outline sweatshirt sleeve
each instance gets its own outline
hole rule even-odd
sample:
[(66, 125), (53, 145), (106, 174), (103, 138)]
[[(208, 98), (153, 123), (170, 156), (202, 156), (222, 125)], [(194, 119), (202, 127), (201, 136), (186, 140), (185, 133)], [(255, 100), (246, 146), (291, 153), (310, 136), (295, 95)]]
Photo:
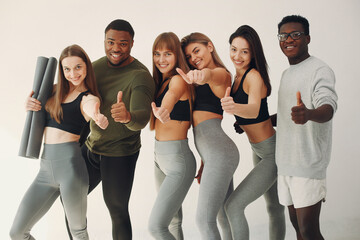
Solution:
[(131, 121), (125, 125), (128, 129), (134, 131), (138, 131), (144, 128), (148, 122), (150, 118), (151, 110), (151, 102), (153, 101), (155, 88), (154, 82), (150, 74), (144, 74), (140, 74), (134, 79), (131, 93), (130, 102), (130, 106), (128, 110), (131, 116)]
[(327, 66), (323, 66), (316, 71), (313, 80), (313, 91), (312, 96), (313, 102), (312, 102), (315, 108), (317, 108), (323, 105), (328, 104), (333, 107), (334, 113), (337, 109), (337, 100), (338, 98), (335, 89), (335, 76), (333, 71)]

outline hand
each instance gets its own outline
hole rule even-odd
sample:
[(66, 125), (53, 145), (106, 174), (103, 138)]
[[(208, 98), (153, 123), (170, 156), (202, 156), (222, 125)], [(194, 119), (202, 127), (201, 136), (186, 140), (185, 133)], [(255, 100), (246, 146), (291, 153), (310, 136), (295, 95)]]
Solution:
[(26, 112), (27, 111), (37, 111), (41, 110), (42, 106), (41, 108), (41, 102), (31, 96), (34, 94), (34, 91), (31, 91), (30, 95), (26, 98), (25, 105)]
[(291, 111), (292, 120), (297, 124), (304, 124), (309, 120), (309, 116), (310, 112), (306, 107), (302, 101), (300, 92), (297, 92), (296, 96), (297, 98), (297, 106), (292, 107), (291, 109), (292, 113)]
[(155, 114), (153, 115), (163, 123), (165, 123), (171, 120), (170, 118), (170, 114), (168, 110), (166, 108), (162, 107), (156, 107), (156, 105), (153, 101), (151, 104), (153, 113)]
[(228, 113), (230, 114), (234, 114), (236, 109), (235, 110), (236, 104), (233, 100), (233, 99), (230, 95), (231, 88), (229, 86), (226, 90), (225, 95), (221, 100), (221, 105), (223, 110)]
[(201, 161), (201, 165), (198, 171), (198, 173), (195, 177), (195, 179), (197, 179), (198, 184), (200, 184), (203, 170), (204, 166), (204, 164), (202, 160)]
[(130, 122), (131, 120), (131, 116), (129, 112), (128, 112), (124, 103), (123, 101), (122, 103), (122, 98), (123, 94), (122, 91), (119, 91), (117, 97), (117, 103), (113, 104), (111, 108), (111, 115), (115, 122), (126, 123)]
[(206, 78), (205, 74), (206, 75), (205, 71), (201, 70), (190, 70), (186, 75), (180, 68), (176, 68), (176, 70), (185, 81), (186, 82), (189, 84), (194, 84), (202, 85), (206, 83), (205, 78)]
[(94, 119), (93, 119), (98, 126), (102, 129), (106, 129), (109, 124), (108, 120), (106, 116), (100, 113), (100, 108), (99, 110), (100, 104), (99, 102), (96, 102), (94, 108)]

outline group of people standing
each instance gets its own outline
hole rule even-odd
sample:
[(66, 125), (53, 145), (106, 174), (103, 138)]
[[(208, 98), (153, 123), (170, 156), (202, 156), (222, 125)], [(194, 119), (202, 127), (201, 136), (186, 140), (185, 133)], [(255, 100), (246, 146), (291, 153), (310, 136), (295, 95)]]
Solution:
[[(144, 65), (130, 54), (133, 44), (134, 30), (126, 20), (113, 20), (105, 30), (105, 56), (92, 63), (81, 46), (73, 45), (64, 49), (59, 60), (59, 77), (51, 98), (44, 104), (29, 95), (26, 102), (26, 110), (38, 111), (45, 107), (48, 114), (44, 137), (44, 146), (39, 173), (22, 200), (10, 233), (11, 239), (35, 239), (29, 232), (35, 223), (45, 214), (60, 194), (65, 211), (70, 239), (89, 239), (86, 224), (86, 196), (102, 181), (104, 199), (112, 220), (113, 239), (133, 239), (128, 206), (137, 161), (140, 149), (140, 133), (150, 119), (150, 129), (155, 131), (154, 164), (155, 178), (158, 194), (149, 218), (149, 231), (155, 239), (183, 239), (181, 205), (196, 175), (196, 161), (188, 143), (188, 130), (193, 127), (195, 147), (201, 158), (201, 165), (197, 177), (200, 184), (196, 217), (196, 221), (202, 240), (231, 239), (249, 239), (249, 229), (244, 212), (249, 204), (264, 194), (269, 216), (269, 238), (273, 240), (285, 239), (285, 225), (284, 206), (288, 207), (291, 221), (296, 231), (298, 239), (323, 239), (319, 225), (320, 206), (326, 195), (326, 168), (329, 162), (331, 147), (331, 120), (337, 107), (337, 96), (334, 88), (335, 78), (331, 69), (319, 59), (309, 55), (308, 48), (310, 41), (308, 20), (300, 16), (292, 15), (283, 18), (278, 27), (278, 36), (281, 49), (291, 65), (282, 75), (278, 100), (278, 113), (270, 117), (266, 100), (271, 92), (268, 68), (259, 36), (253, 28), (247, 25), (240, 26), (229, 38), (231, 60), (236, 68), (234, 79), (219, 57), (211, 40), (205, 34), (194, 32), (180, 39), (172, 32), (161, 33), (155, 40), (152, 48), (153, 70), (152, 77)], [(221, 126), (224, 111), (235, 116), (235, 130), (240, 133), (245, 132), (252, 148), (254, 168), (234, 190), (232, 178), (239, 162), (239, 152), (234, 142), (226, 135)], [(80, 132), (90, 119), (90, 133), (84, 144), (79, 145)], [(221, 235), (217, 223), (221, 226)]]

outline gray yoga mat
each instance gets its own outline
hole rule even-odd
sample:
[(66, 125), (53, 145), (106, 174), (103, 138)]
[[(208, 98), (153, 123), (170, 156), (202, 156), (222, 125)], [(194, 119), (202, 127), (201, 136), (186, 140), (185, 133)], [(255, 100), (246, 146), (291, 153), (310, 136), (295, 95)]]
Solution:
[(45, 106), (46, 102), (51, 95), (53, 87), (55, 74), (56, 70), (57, 61), (54, 57), (48, 58), (42, 57), (38, 57), (35, 71), (35, 75), (33, 85), (33, 89), (34, 93), (32, 97), (35, 98), (41, 102), (42, 110), (34, 112), (32, 111), (28, 111), (26, 118), (21, 141), (20, 145), (19, 156), (30, 158), (37, 158), (39, 157), (45, 125), (46, 115), (45, 110)]

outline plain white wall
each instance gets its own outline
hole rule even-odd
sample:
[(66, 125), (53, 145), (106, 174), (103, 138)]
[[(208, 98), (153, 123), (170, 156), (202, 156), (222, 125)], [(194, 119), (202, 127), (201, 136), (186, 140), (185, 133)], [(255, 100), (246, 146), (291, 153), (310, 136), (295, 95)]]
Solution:
[[(240, 25), (247, 24), (255, 28), (260, 36), (269, 66), (273, 89), (269, 102), (270, 113), (276, 112), (277, 92), (280, 77), (283, 70), (289, 66), (287, 60), (280, 50), (276, 36), (277, 32), (277, 24), (285, 15), (298, 14), (305, 16), (309, 20), (311, 40), (309, 47), (310, 53), (322, 59), (332, 67), (337, 77), (336, 89), (339, 97), (338, 108), (334, 121), (332, 161), (328, 169), (328, 191), (327, 200), (322, 209), (321, 219), (324, 235), (329, 239), (358, 239), (360, 231), (356, 226), (360, 224), (359, 189), (360, 147), (358, 137), (360, 133), (359, 121), (360, 117), (357, 95), (360, 86), (358, 73), (360, 49), (359, 44), (360, 2), (356, 0), (339, 1), (313, 0), (293, 1), (289, 0), (249, 1), (191, 1), (187, 0), (179, 1), (91, 1), (78, 0), (48, 1), (44, 0), (32, 1), (0, 1), (0, 76), (2, 97), (0, 101), (1, 106), (0, 129), (1, 134), (0, 147), (2, 167), (0, 177), (1, 191), (0, 206), (1, 220), (0, 239), (8, 239), (8, 233), (19, 203), (24, 193), (38, 171), (40, 161), (17, 157), (25, 117), (24, 100), (31, 90), (37, 56), (58, 57), (62, 49), (75, 42), (84, 48), (93, 61), (104, 55), (103, 41), (104, 29), (110, 21), (119, 18), (127, 19), (135, 30), (135, 42), (131, 54), (152, 70), (151, 55), (151, 46), (157, 35), (165, 31), (174, 31), (180, 38), (191, 32), (198, 31), (207, 34), (212, 40), (220, 56), (230, 71), (235, 72), (228, 55), (228, 38)], [(156, 195), (153, 177), (153, 142), (154, 134), (146, 127), (142, 133), (143, 146), (137, 165), (134, 185), (130, 203), (130, 209), (133, 225), (134, 239), (151, 239), (146, 229), (148, 217)], [(111, 239), (111, 224), (108, 213), (103, 201), (100, 185), (89, 197), (88, 218), (88, 228), (92, 239)], [(63, 219), (63, 210), (58, 200), (47, 215), (34, 227), (33, 232), (37, 239), (67, 239)], [(252, 167), (250, 147), (245, 135), (238, 135), (233, 130), (234, 117), (225, 113), (222, 126), (230, 137), (236, 142), (241, 155), (240, 164), (234, 176), (237, 185)], [(247, 208), (246, 212), (251, 230), (252, 239), (267, 239), (267, 217), (264, 201), (261, 197)], [(194, 182), (184, 203), (184, 229), (186, 239), (198, 239), (199, 237), (194, 221), (197, 199), (198, 185)], [(293, 229), (288, 224), (287, 239), (295, 239)], [(192, 131), (189, 136), (192, 145)]]

